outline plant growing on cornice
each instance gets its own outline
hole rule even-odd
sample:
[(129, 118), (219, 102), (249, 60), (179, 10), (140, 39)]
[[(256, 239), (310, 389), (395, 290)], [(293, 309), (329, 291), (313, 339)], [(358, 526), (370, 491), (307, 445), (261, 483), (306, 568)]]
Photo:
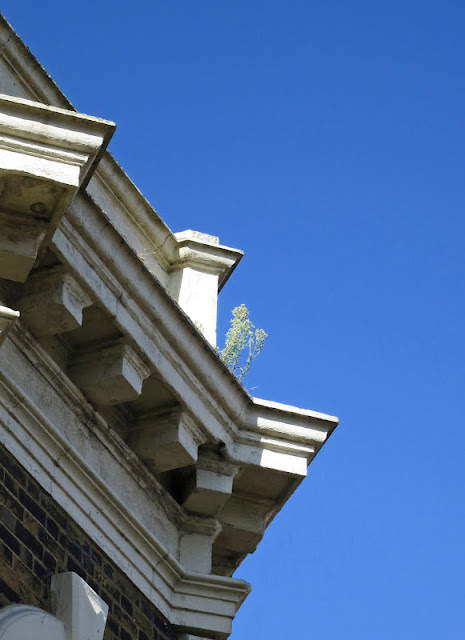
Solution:
[(252, 362), (259, 355), (263, 348), (267, 335), (263, 329), (256, 329), (249, 317), (249, 312), (246, 305), (243, 304), (233, 309), (231, 322), (231, 326), (226, 335), (225, 346), (222, 350), (218, 350), (218, 354), (224, 363), (236, 376), (240, 381), (248, 372)]

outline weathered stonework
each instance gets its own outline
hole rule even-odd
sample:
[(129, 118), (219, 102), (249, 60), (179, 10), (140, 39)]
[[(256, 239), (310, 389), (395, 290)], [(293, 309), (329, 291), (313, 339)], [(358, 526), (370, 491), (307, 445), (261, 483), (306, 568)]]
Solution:
[(113, 123), (77, 113), (4, 20), (0, 19), (0, 90), (7, 94), (0, 98), (0, 437), (1, 449), (0, 604), (22, 603), (50, 611), (51, 577), (70, 571), (80, 575), (110, 607), (104, 639), (141, 640), (227, 640), (235, 614), (250, 591), (248, 583), (231, 577), (246, 555), (254, 551), (271, 521), (307, 474), (307, 467), (337, 425), (337, 418), (251, 397), (215, 353), (217, 296), (243, 254), (220, 244), (218, 238), (193, 231), (173, 234), (105, 148), (114, 129)]
[(34, 265), (44, 252), (65, 211), (80, 187), (87, 183), (115, 128), (112, 123), (34, 102), (9, 96), (0, 96), (0, 224), (2, 231), (0, 238), (0, 277), (24, 283)]

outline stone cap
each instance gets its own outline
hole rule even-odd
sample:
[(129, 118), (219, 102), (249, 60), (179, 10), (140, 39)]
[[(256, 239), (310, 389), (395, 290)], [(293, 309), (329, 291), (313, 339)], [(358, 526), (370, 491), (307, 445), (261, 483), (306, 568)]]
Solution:
[(197, 269), (218, 274), (218, 292), (220, 291), (244, 255), (241, 250), (224, 246), (219, 243), (219, 237), (193, 230), (187, 230), (173, 234), (177, 241), (178, 258), (172, 265), (173, 270), (190, 266)]
[[(21, 98), (0, 94), (0, 147), (3, 147), (3, 134), (14, 135), (21, 139), (26, 138), (29, 142), (48, 143), (52, 141), (55, 149), (64, 149), (69, 152), (84, 153), (89, 159), (81, 173), (82, 177), (81, 187), (85, 187), (105, 150), (116, 128), (116, 124), (101, 118), (85, 115), (75, 111), (52, 106)], [(9, 141), (8, 148), (12, 145)]]

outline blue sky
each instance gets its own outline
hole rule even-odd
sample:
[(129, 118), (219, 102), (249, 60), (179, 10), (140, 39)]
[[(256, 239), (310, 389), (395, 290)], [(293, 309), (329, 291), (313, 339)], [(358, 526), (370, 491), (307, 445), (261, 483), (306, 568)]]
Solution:
[(269, 341), (245, 383), (254, 395), (338, 415), (342, 423), (311, 466), (308, 477), (270, 527), (257, 552), (244, 562), (237, 575), (251, 581), (255, 589), (237, 616), (232, 639), (297, 637), (322, 640), (388, 640), (453, 638), (463, 636), (465, 564), (464, 449), (465, 300), (464, 295), (465, 3), (450, 1), (374, 1), (183, 0), (123, 3), (4, 0), (1, 10), (79, 111), (114, 120), (119, 126), (109, 149), (174, 232), (189, 228), (219, 235), (222, 243), (245, 250), (245, 257), (220, 296), (220, 335), (227, 331), (231, 307), (245, 302), (256, 325), (266, 329)]

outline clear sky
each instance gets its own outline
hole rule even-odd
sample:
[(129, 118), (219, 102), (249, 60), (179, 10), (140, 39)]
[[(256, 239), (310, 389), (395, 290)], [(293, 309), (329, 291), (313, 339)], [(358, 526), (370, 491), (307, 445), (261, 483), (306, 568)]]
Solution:
[(255, 589), (237, 616), (231, 640), (301, 638), (324, 640), (433, 640), (463, 637), (465, 624), (464, 459), (465, 298), (464, 294), (465, 2), (448, 0), (229, 0), (115, 1), (2, 0), (3, 13), (80, 112), (114, 120), (119, 126), (109, 149), (174, 232), (190, 228), (218, 235), (222, 243), (245, 250), (245, 257), (220, 296), (220, 333), (226, 333), (231, 308), (245, 302), (255, 323), (269, 334), (268, 343), (245, 384), (257, 396), (340, 416), (340, 426), (309, 469), (309, 475), (269, 529), (257, 552), (243, 563), (236, 575), (251, 581)]

